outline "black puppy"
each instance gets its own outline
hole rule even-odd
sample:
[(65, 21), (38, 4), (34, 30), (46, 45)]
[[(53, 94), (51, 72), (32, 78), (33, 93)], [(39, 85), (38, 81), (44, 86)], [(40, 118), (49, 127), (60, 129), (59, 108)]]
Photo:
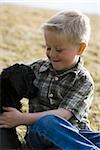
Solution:
[[(30, 99), (33, 97), (35, 97), (37, 90), (35, 86), (34, 87), (33, 82), (35, 78), (35, 76), (33, 71), (30, 67), (23, 64), (19, 65), (20, 64), (16, 64), (3, 70), (0, 76), (0, 113), (3, 113), (3, 111), (2, 107), (4, 106), (9, 107), (13, 107), (18, 109), (19, 111), (21, 107), (21, 103), (20, 100), (24, 97)], [(9, 128), (11, 129), (5, 128), (1, 128), (0, 131), (0, 150), (15, 149), (21, 149), (21, 144), (16, 133), (16, 129), (14, 128)]]

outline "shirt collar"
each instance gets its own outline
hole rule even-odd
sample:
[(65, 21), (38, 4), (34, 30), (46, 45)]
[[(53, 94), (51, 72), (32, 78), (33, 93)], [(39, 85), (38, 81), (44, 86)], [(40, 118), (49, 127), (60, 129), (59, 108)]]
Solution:
[(51, 68), (52, 67), (49, 60), (48, 59), (46, 60), (45, 61), (41, 67), (40, 66), (39, 72), (43, 72)]

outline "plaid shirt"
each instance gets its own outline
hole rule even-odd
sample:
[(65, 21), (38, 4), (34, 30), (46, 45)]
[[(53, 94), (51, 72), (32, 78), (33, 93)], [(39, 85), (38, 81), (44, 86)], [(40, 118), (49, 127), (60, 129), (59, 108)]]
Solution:
[(88, 71), (83, 66), (82, 59), (80, 58), (78, 63), (72, 68), (68, 70), (56, 72), (52, 67), (52, 66), (48, 60), (40, 60), (35, 62), (30, 65), (34, 72), (36, 76), (36, 78), (34, 81), (34, 85), (38, 88), (38, 92), (37, 97), (34, 98), (30, 100), (29, 104), (29, 108), (30, 112), (39, 112), (53, 109), (62, 108), (63, 108), (70, 111), (74, 114), (72, 118), (69, 121), (75, 126), (82, 129), (85, 128), (85, 129), (89, 126), (86, 124), (88, 124), (87, 120), (89, 107), (90, 107), (93, 97), (93, 88), (94, 86), (93, 81)]

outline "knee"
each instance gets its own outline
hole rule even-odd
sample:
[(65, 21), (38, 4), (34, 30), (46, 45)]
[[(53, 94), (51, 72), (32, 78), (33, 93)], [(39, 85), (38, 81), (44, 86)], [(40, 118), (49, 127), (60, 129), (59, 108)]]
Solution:
[(53, 122), (55, 121), (53, 121), (55, 117), (54, 115), (47, 115), (40, 118), (40, 119), (31, 125), (29, 130), (27, 138), (27, 142), (30, 146), (31, 147), (36, 147), (36, 145), (40, 145), (40, 143), (43, 144), (42, 141), (46, 139), (47, 136), (46, 135), (50, 132), (48, 131), (55, 127)]

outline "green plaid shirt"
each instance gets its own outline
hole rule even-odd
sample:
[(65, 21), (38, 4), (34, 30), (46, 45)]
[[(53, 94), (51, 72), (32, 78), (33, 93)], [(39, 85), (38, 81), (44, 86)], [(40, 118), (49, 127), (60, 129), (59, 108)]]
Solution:
[(78, 128), (85, 128), (85, 130), (88, 126), (88, 120), (87, 122), (88, 115), (88, 111), (92, 101), (93, 97), (93, 90), (94, 86), (93, 81), (88, 71), (83, 66), (82, 59), (80, 58), (78, 63), (72, 68), (68, 70), (56, 72), (52, 67), (52, 66), (49, 61), (50, 60), (40, 60), (35, 62), (30, 65), (32, 69), (33, 69), (36, 76), (36, 78), (34, 81), (34, 85), (38, 88), (38, 92), (37, 97), (34, 98), (30, 100), (29, 104), (29, 108), (30, 112), (39, 112), (53, 109), (62, 108), (63, 108), (70, 111), (74, 114), (72, 118), (69, 121)]

